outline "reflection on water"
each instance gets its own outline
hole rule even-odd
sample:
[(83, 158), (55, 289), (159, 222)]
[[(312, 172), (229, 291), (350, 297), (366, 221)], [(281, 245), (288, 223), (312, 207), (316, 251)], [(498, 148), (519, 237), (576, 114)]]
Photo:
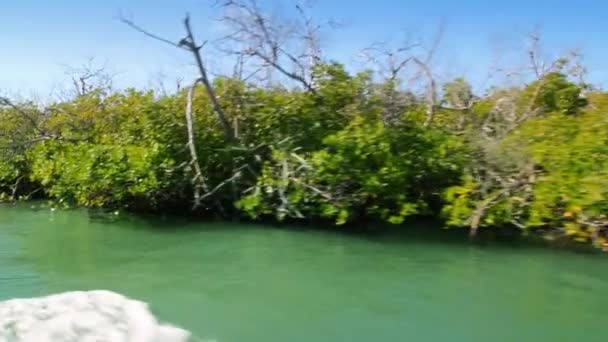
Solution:
[(102, 217), (91, 217), (84, 211), (51, 211), (0, 206), (0, 299), (39, 295), (71, 290), (108, 289), (148, 302), (159, 317), (187, 328), (203, 338), (224, 341), (442, 341), (604, 341), (603, 328), (608, 310), (608, 263), (602, 257), (538, 249), (494, 247), (481, 248), (465, 244), (413, 239), (365, 238), (318, 231), (293, 231), (227, 224), (198, 224), (169, 219), (146, 220), (122, 216), (108, 221)]

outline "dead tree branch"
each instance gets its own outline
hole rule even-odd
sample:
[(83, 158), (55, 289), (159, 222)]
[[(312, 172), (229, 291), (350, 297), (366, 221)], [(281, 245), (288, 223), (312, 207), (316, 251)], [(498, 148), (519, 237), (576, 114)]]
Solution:
[(212, 189), (201, 196), (200, 197), (201, 201), (213, 195), (229, 183), (233, 182), (242, 176), (242, 170), (246, 169), (250, 169), (250, 167), (247, 163), (234, 170), (233, 175), (230, 177), (221, 182), (216, 186)]
[(151, 33), (129, 20), (123, 18), (119, 19), (125, 24), (137, 31), (151, 38), (175, 47), (186, 50), (192, 54), (195, 60), (200, 76), (199, 80), (204, 86), (207, 94), (212, 104), (213, 109), (220, 124), (223, 130), (225, 138), (230, 141), (234, 141), (234, 136), (228, 120), (219, 102), (213, 86), (210, 79), (201, 54), (201, 50), (205, 43), (198, 45), (194, 37), (188, 13), (184, 19), (183, 23), (186, 33), (186, 37), (182, 39), (177, 43), (159, 36)]
[[(282, 22), (265, 14), (260, 8), (256, 0), (224, 0), (219, 2), (225, 13), (220, 20), (231, 28), (233, 32), (224, 38), (234, 46), (240, 46), (241, 50), (231, 51), (236, 55), (253, 57), (261, 62), (263, 67), (275, 71), (301, 86), (307, 91), (313, 94), (317, 94), (314, 84), (313, 68), (321, 62), (321, 51), (319, 41), (319, 33), (321, 26), (314, 23), (311, 17), (307, 15), (302, 6), (295, 6), (303, 23), (301, 28), (291, 22)], [(294, 44), (304, 51), (294, 51), (287, 46), (294, 48)]]
[(112, 88), (112, 84), (115, 74), (108, 72), (107, 62), (99, 66), (95, 66), (94, 58), (89, 58), (85, 64), (76, 68), (70, 67), (66, 67), (66, 73), (70, 78), (74, 87), (75, 94), (78, 96), (82, 96), (96, 89), (109, 90)]
[(427, 115), (424, 124), (425, 127), (431, 124), (434, 117), (436, 108), (437, 90), (436, 82), (432, 72), (427, 62), (423, 62), (417, 58), (413, 58), (412, 61), (420, 68), (427, 79), (428, 84), (427, 85), (426, 97), (427, 107)]
[(190, 164), (194, 171), (194, 176), (192, 180), (194, 188), (194, 203), (193, 208), (196, 209), (201, 206), (201, 191), (207, 192), (207, 186), (201, 169), (195, 144), (193, 111), (193, 98), (195, 93), (196, 87), (199, 82), (202, 82), (201, 79), (197, 79), (190, 88), (188, 92), (186, 109), (185, 113), (187, 126), (188, 138), (187, 145), (189, 149), (191, 157), (191, 161)]
[(420, 41), (413, 41), (408, 37), (399, 48), (392, 48), (386, 43), (376, 43), (361, 52), (366, 63), (371, 63), (376, 71), (384, 78), (385, 84), (383, 97), (386, 103), (386, 121), (393, 121), (395, 117), (403, 106), (398, 105), (399, 94), (402, 79), (406, 74), (412, 76), (411, 80), (418, 82), (421, 78), (426, 81), (424, 96), (427, 109), (426, 118), (423, 125), (427, 126), (431, 124), (434, 118), (437, 106), (438, 93), (436, 80), (433, 73), (431, 64), (442, 39), (444, 31), (444, 25), (442, 21), (431, 45), (427, 50)]
[(148, 31), (139, 26), (132, 21), (123, 17), (120, 17), (119, 20), (136, 31), (141, 33), (150, 38), (178, 48), (184, 49), (188, 50), (185, 47), (168, 39), (163, 38)]

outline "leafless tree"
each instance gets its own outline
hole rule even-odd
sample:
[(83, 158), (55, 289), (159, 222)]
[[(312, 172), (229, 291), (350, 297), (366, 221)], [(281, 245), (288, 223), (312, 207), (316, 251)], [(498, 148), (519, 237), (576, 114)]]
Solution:
[[(207, 69), (205, 66), (201, 52), (206, 42), (199, 45), (196, 41), (193, 32), (189, 15), (186, 15), (183, 21), (186, 36), (179, 41), (175, 42), (152, 33), (139, 26), (132, 21), (123, 17), (119, 19), (125, 24), (137, 31), (151, 38), (172, 46), (188, 51), (193, 56), (200, 76), (194, 81), (187, 94), (187, 101), (185, 113), (188, 135), (188, 140), (187, 144), (191, 159), (190, 164), (194, 174), (192, 181), (194, 188), (194, 209), (198, 208), (204, 199), (215, 193), (210, 191), (204, 176), (200, 165), (195, 142), (194, 127), (195, 123), (192, 103), (196, 88), (199, 83), (203, 85), (207, 95), (211, 102), (215, 115), (223, 130), (225, 138), (231, 143), (235, 138), (233, 130), (225, 113), (218, 99)], [(216, 201), (220, 210), (223, 211), (220, 203)]]
[(116, 75), (115, 73), (110, 72), (106, 62), (102, 63), (101, 65), (97, 66), (94, 58), (89, 58), (81, 67), (66, 67), (66, 73), (70, 78), (73, 88), (73, 92), (78, 96), (84, 95), (94, 90), (99, 89), (109, 92), (113, 85), (113, 80)]
[(395, 49), (391, 48), (388, 43), (382, 42), (375, 43), (361, 51), (360, 55), (366, 67), (370, 67), (374, 72), (380, 76), (383, 82), (378, 88), (380, 98), (382, 101), (383, 112), (382, 117), (385, 124), (390, 125), (397, 121), (400, 115), (410, 103), (414, 100), (401, 87), (404, 70), (412, 61), (412, 50), (419, 46), (419, 43), (410, 43), (409, 39), (405, 45)]
[(400, 46), (393, 48), (387, 43), (376, 43), (363, 50), (361, 55), (366, 63), (372, 64), (372, 69), (376, 70), (389, 86), (386, 96), (387, 120), (392, 121), (400, 108), (398, 92), (404, 78), (409, 78), (410, 84), (419, 80), (424, 80), (425, 86), (424, 94), (427, 110), (424, 126), (430, 125), (434, 118), (437, 106), (438, 90), (436, 78), (432, 69), (433, 60), (442, 39), (445, 29), (442, 21), (430, 47), (426, 48), (422, 42), (407, 38)]
[(199, 76), (193, 84), (202, 83), (211, 102), (218, 121), (223, 129), (225, 137), (230, 141), (234, 139), (233, 133), (227, 118), (222, 107), (219, 102), (207, 70), (203, 61), (201, 50), (205, 46), (206, 41), (199, 45), (196, 41), (191, 26), (190, 16), (186, 15), (183, 21), (186, 36), (177, 43), (152, 33), (137, 25), (131, 20), (121, 17), (120, 20), (125, 24), (137, 31), (151, 38), (181, 49), (190, 52), (194, 59), (199, 72)]
[(164, 96), (171, 94), (179, 93), (182, 89), (184, 78), (183, 76), (171, 76), (160, 70), (150, 81), (150, 88), (158, 90), (158, 92)]
[[(581, 87), (586, 87), (585, 77), (586, 71), (581, 62), (581, 54), (575, 50), (568, 51), (556, 58), (550, 59), (543, 58), (542, 49), (542, 37), (537, 29), (528, 35), (527, 50), (526, 48), (527, 65), (519, 70), (510, 70), (507, 76), (528, 79), (528, 84), (533, 85), (531, 97), (526, 95), (522, 90), (515, 89), (498, 91), (495, 95), (495, 106), (483, 123), (481, 130), (484, 136), (489, 140), (496, 140), (505, 136), (530, 119), (543, 113), (543, 108), (538, 106), (538, 99), (548, 80), (547, 75), (554, 73), (562, 73), (577, 80)], [(525, 102), (523, 110), (516, 104)]]
[(542, 114), (544, 109), (538, 100), (548, 80), (547, 76), (553, 73), (562, 73), (580, 80), (584, 80), (584, 69), (580, 65), (580, 54), (572, 52), (551, 60), (542, 59), (540, 34), (536, 31), (530, 34), (526, 54), (528, 65), (519, 72), (525, 76), (526, 71), (531, 74), (529, 84), (531, 92), (525, 92), (520, 89), (503, 89), (490, 96), (495, 105), (480, 127), (478, 138), (472, 138), (473, 145), (478, 147), (476, 157), (478, 161), (472, 171), (479, 186), (476, 196), (480, 199), (469, 219), (471, 237), (475, 236), (482, 220), (490, 208), (501, 201), (508, 201), (514, 226), (523, 227), (522, 219), (532, 199), (532, 189), (541, 171), (526, 154), (513, 148), (506, 149), (501, 147), (504, 140), (509, 134), (529, 120)]
[(273, 16), (264, 12), (260, 7), (257, 0), (220, 0), (219, 4), (223, 10), (223, 14), (219, 20), (229, 28), (230, 33), (223, 38), (227, 47), (223, 50), (241, 56), (241, 62), (250, 59), (260, 62), (260, 66), (268, 71), (269, 76), (274, 70), (284, 77), (294, 82), (310, 93), (316, 94), (314, 75), (314, 67), (323, 61), (320, 40), (320, 34), (324, 26), (315, 22), (307, 11), (307, 6), (303, 4), (295, 4), (297, 18), (290, 20), (284, 17)]

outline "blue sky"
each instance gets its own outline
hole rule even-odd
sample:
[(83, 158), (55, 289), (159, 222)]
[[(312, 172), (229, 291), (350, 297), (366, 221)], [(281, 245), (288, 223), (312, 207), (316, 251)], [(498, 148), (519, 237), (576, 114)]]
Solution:
[[(322, 20), (331, 18), (343, 23), (342, 28), (328, 34), (325, 41), (328, 55), (354, 67), (353, 55), (375, 41), (400, 39), (406, 31), (422, 36), (431, 36), (442, 19), (446, 24), (446, 31), (436, 65), (449, 77), (466, 76), (479, 86), (499, 55), (517, 52), (523, 45), (525, 35), (537, 26), (542, 30), (545, 41), (545, 52), (558, 53), (567, 48), (579, 48), (583, 51), (592, 82), (601, 85), (608, 85), (608, 45), (605, 38), (608, 33), (608, 22), (604, 17), (608, 12), (608, 2), (599, 0), (510, 0), (492, 1), (470, 0), (432, 0), (420, 1), (398, 0), (351, 1), (345, 0), (316, 0), (313, 15)], [(213, 19), (217, 13), (211, 7), (212, 0), (6, 0), (0, 10), (0, 47), (0, 91), (14, 93), (47, 95), (54, 89), (64, 86), (66, 66), (79, 66), (93, 56), (100, 64), (105, 61), (112, 71), (118, 72), (117, 81), (119, 86), (153, 87), (162, 73), (168, 79), (184, 76), (188, 80), (189, 58), (180, 51), (148, 39), (133, 31), (116, 20), (116, 16), (121, 13), (158, 34), (178, 40), (182, 35), (180, 21), (186, 10), (191, 13), (196, 31), (202, 39), (210, 39), (218, 33), (219, 26)], [(291, 6), (288, 0), (260, 0), (266, 8)]]

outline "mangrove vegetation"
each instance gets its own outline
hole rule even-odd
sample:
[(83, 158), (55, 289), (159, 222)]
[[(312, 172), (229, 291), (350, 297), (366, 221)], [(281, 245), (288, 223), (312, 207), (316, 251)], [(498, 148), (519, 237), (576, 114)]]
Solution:
[[(80, 206), (215, 217), (330, 222), (337, 226), (370, 221), (400, 225), (412, 218), (429, 217), (443, 221), (448, 228), (467, 229), (473, 237), (481, 229), (508, 228), (602, 247), (608, 245), (608, 93), (586, 84), (578, 53), (566, 53), (550, 60), (540, 57), (541, 36), (532, 33), (527, 47), (520, 52), (528, 65), (518, 70), (521, 82), (505, 82), (479, 91), (463, 78), (446, 80), (432, 66), (441, 33), (428, 44), (410, 40), (402, 44), (374, 44), (359, 54), (366, 64), (360, 71), (325, 57), (318, 37), (332, 27), (315, 21), (301, 6), (292, 18), (278, 18), (264, 13), (254, 1), (225, 0), (221, 19), (232, 33), (211, 44), (197, 41), (192, 26), (197, 24), (187, 16), (183, 23), (184, 38), (168, 39), (125, 17), (115, 24), (131, 26), (133, 34), (150, 44), (170, 44), (191, 57), (197, 68), (190, 85), (178, 85), (174, 91), (113, 89), (101, 71), (87, 69), (74, 76), (73, 94), (49, 103), (0, 97), (0, 195), (3, 201), (47, 199), (59, 206)], [(221, 51), (235, 66), (230, 74), (209, 69), (207, 50)]]

